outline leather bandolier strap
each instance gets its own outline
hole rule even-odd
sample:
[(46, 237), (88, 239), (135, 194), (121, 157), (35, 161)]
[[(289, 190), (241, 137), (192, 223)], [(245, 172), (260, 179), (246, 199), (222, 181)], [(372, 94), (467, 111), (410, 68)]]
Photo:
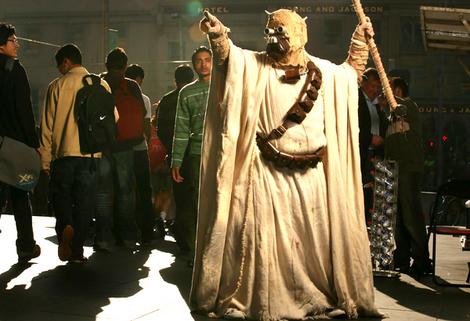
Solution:
[(323, 146), (312, 154), (297, 155), (293, 155), (279, 151), (270, 141), (281, 138), (289, 128), (289, 122), (293, 122), (299, 124), (306, 118), (307, 114), (311, 111), (318, 96), (318, 92), (321, 86), (322, 80), (322, 76), (321, 72), (313, 62), (309, 61), (307, 65), (308, 72), (305, 83), (297, 100), (289, 110), (284, 118), (283, 124), (272, 130), (267, 136), (257, 132), (256, 141), (259, 149), (263, 158), (274, 163), (278, 167), (283, 168), (300, 169), (313, 168), (317, 166), (318, 162), (321, 162), (324, 151)]

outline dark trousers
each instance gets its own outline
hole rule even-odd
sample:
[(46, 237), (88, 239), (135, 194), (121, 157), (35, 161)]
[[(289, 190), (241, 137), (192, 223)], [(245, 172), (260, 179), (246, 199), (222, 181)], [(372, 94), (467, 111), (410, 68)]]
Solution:
[(196, 232), (198, 205), (199, 179), (200, 155), (187, 155), (184, 160), (181, 170), (181, 174), (185, 180), (181, 183), (174, 183), (174, 195), (176, 207), (175, 224), (176, 241), (182, 250), (194, 254), (195, 248)]
[(82, 157), (64, 157), (53, 161), (51, 175), (51, 186), (52, 202), (56, 218), (56, 232), (60, 243), (63, 230), (66, 225), (71, 225), (74, 230), (74, 235), (71, 246), (73, 256), (79, 256), (83, 255), (83, 245), (86, 238), (89, 225), (94, 208), (95, 202), (96, 180), (96, 171), (94, 159)]
[(18, 253), (23, 252), (31, 252), (36, 243), (34, 239), (32, 225), (32, 211), (29, 192), (27, 192), (5, 184), (0, 183), (3, 195), (2, 199), (5, 200), (9, 199), (11, 208), (16, 222), (17, 236), (16, 245)]
[(113, 196), (114, 192), (113, 179), (113, 172), (111, 156), (103, 154), (101, 158), (96, 160), (97, 166), (97, 186), (96, 199), (95, 214), (96, 224), (95, 245), (107, 248), (114, 242), (113, 229)]
[(374, 162), (381, 157), (373, 150), (368, 150), (365, 159), (361, 159), (361, 167), (362, 179), (364, 198), (364, 203), (365, 219), (367, 224), (371, 223), (372, 215), (371, 213), (373, 208), (374, 202), (374, 181), (375, 173)]
[(134, 163), (134, 151), (131, 149), (112, 153), (114, 178), (114, 188), (115, 194), (114, 203), (115, 207), (114, 214), (115, 229), (118, 242), (122, 242), (133, 243), (137, 241), (137, 229), (135, 215), (135, 186)]
[(141, 232), (141, 237), (143, 241), (148, 241), (152, 238), (153, 230), (155, 223), (154, 213), (152, 203), (152, 190), (150, 180), (150, 174), (148, 152), (147, 150), (142, 150), (138, 151), (134, 151), (134, 168), (136, 183), (136, 218), (138, 226)]
[(400, 169), (399, 171), (398, 190), (398, 207), (396, 223), (395, 239), (397, 247), (394, 254), (395, 258), (395, 266), (400, 267), (408, 267), (410, 263), (410, 258), (413, 258), (414, 263), (417, 268), (424, 270), (429, 263), (429, 258), (428, 241), (426, 233), (425, 222), (421, 204), (421, 182), (422, 176), (420, 172), (412, 172)]

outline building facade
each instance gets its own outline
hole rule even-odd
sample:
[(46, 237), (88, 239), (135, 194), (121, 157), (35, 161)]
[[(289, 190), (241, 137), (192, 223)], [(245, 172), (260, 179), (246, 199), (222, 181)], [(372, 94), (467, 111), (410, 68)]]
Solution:
[[(231, 39), (241, 47), (262, 51), (265, 45), (263, 32), (266, 20), (265, 10), (273, 11), (279, 8), (296, 8), (301, 15), (306, 17), (309, 30), (307, 49), (311, 54), (341, 63), (346, 57), (351, 35), (357, 23), (357, 18), (353, 9), (347, 1), (331, 0), (327, 1), (229, 0), (184, 1), (178, 0), (85, 0), (77, 1), (65, 0), (60, 2), (51, 0), (0, 0), (0, 20), (16, 24), (18, 36), (54, 44), (75, 43), (83, 50), (84, 64), (90, 71), (98, 73), (104, 71), (104, 58), (108, 50), (115, 46), (122, 46), (129, 55), (129, 62), (142, 64), (146, 72), (143, 90), (155, 101), (173, 87), (173, 70), (181, 62), (189, 63), (192, 51), (200, 45), (207, 45), (207, 41), (197, 27), (204, 8), (217, 16), (225, 25), (231, 28)], [(470, 168), (470, 77), (462, 66), (470, 66), (470, 54), (461, 52), (426, 51), (421, 31), (419, 6), (444, 6), (470, 9), (470, 1), (363, 0), (363, 4), (366, 14), (371, 17), (376, 33), (376, 39), (386, 70), (406, 78), (410, 85), (411, 97), (420, 105), (424, 121), (423, 131), (428, 158), (436, 161), (427, 163), (428, 176), (436, 175), (426, 183), (431, 190), (442, 181)], [(32, 96), (37, 115), (39, 115), (44, 94), (49, 82), (58, 75), (53, 58), (56, 47), (21, 40), (20, 57), (28, 72), (32, 87)]]

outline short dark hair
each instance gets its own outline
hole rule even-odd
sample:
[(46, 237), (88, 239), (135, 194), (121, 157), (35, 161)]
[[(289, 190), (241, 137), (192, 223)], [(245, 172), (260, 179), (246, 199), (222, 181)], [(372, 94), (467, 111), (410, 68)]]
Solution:
[(362, 78), (363, 81), (366, 81), (371, 78), (376, 78), (374, 79), (380, 80), (380, 77), (377, 70), (374, 68), (369, 68), (364, 71)]
[(15, 34), (15, 28), (13, 25), (4, 23), (0, 23), (0, 45), (5, 45), (9, 37)]
[(110, 70), (120, 70), (124, 69), (127, 65), (128, 59), (127, 54), (126, 54), (124, 49), (119, 47), (116, 47), (108, 53), (105, 64), (107, 69)]
[(399, 77), (393, 77), (391, 80), (391, 87), (393, 88), (397, 88), (395, 87), (401, 88), (404, 97), (408, 97), (409, 93), (409, 87), (407, 83), (403, 78)]
[(194, 66), (196, 55), (201, 52), (208, 52), (211, 57), (212, 57), (212, 52), (208, 47), (204, 46), (200, 46), (195, 50), (194, 51), (191, 58), (192, 59), (192, 63)]
[(175, 81), (177, 85), (185, 84), (191, 82), (194, 78), (194, 73), (191, 67), (187, 64), (184, 64), (180, 65), (176, 68), (174, 73)]
[(74, 44), (67, 44), (63, 46), (55, 53), (55, 58), (57, 65), (58, 66), (63, 63), (63, 61), (67, 58), (74, 64), (82, 64), (82, 55), (80, 49)]
[(138, 78), (144, 79), (145, 75), (144, 70), (140, 65), (136, 64), (132, 64), (128, 66), (125, 73), (125, 77), (135, 80)]

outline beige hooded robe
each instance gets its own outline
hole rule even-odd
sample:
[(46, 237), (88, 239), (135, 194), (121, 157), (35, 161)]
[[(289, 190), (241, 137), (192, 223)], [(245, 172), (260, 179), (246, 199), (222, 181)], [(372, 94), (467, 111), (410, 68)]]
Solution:
[(249, 318), (263, 320), (300, 319), (308, 315), (323, 313), (325, 309), (339, 307), (350, 317), (379, 314), (374, 305), (374, 293), (368, 240), (363, 214), (363, 201), (358, 145), (357, 92), (357, 73), (349, 64), (335, 65), (328, 61), (313, 57), (308, 57), (322, 70), (323, 82), (315, 106), (303, 123), (288, 130), (283, 138), (274, 142), (281, 151), (304, 154), (326, 145), (326, 153), (322, 163), (315, 168), (304, 170), (278, 169), (262, 158), (255, 141), (256, 131), (267, 133), (282, 123), (282, 119), (295, 100), (304, 82), (304, 77), (295, 85), (285, 84), (278, 80), (279, 73), (269, 65), (265, 54), (241, 49), (231, 44), (226, 72), (214, 67), (204, 129), (196, 253), (191, 294), (192, 309), (218, 316), (237, 310)]

